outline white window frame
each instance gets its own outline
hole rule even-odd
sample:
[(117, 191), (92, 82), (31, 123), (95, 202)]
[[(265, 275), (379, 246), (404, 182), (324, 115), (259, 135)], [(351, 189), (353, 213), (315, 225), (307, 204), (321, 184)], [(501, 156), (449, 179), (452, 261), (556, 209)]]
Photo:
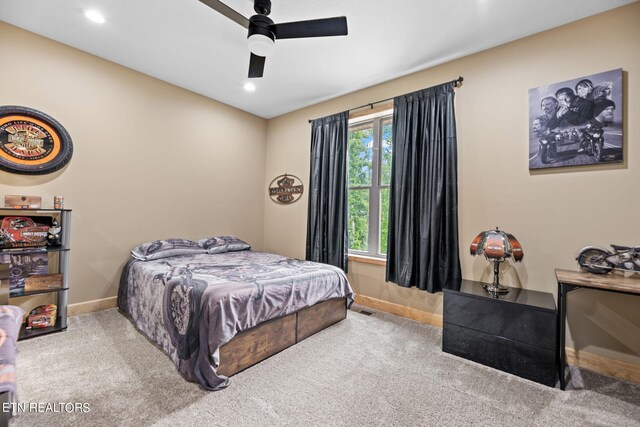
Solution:
[(390, 188), (389, 184), (381, 185), (381, 175), (382, 153), (381, 147), (382, 133), (382, 122), (392, 118), (393, 114), (393, 110), (386, 110), (379, 113), (349, 120), (349, 135), (352, 127), (361, 127), (363, 124), (372, 123), (373, 127), (373, 135), (372, 174), (370, 186), (349, 186), (347, 191), (356, 190), (369, 190), (369, 203), (368, 236), (367, 240), (368, 246), (368, 251), (364, 251), (348, 248), (348, 254), (362, 256), (386, 259), (386, 254), (380, 253), (380, 225), (382, 221), (380, 216), (381, 196), (381, 189)]

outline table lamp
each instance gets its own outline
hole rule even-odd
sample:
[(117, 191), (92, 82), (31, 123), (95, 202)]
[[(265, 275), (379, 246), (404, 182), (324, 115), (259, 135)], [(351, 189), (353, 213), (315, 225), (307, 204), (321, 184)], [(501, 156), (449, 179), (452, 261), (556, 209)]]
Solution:
[(509, 292), (508, 288), (499, 284), (499, 267), (500, 263), (511, 257), (517, 262), (521, 261), (524, 255), (521, 245), (513, 235), (500, 230), (496, 226), (496, 229), (481, 232), (473, 241), (470, 248), (471, 255), (484, 255), (487, 260), (494, 262), (494, 274), (493, 283), (484, 285), (485, 290), (495, 295), (500, 294), (505, 294)]

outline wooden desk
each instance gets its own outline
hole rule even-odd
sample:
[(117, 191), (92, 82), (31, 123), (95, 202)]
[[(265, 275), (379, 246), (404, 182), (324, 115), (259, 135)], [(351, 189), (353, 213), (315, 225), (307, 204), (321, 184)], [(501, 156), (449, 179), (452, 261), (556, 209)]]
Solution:
[(640, 295), (640, 279), (614, 274), (601, 275), (588, 273), (557, 269), (555, 270), (558, 286), (558, 294), (557, 294), (559, 314), (558, 319), (558, 343), (560, 388), (564, 391), (566, 383), (565, 373), (566, 363), (565, 345), (566, 321), (566, 301), (568, 292), (576, 289), (585, 288), (628, 294)]

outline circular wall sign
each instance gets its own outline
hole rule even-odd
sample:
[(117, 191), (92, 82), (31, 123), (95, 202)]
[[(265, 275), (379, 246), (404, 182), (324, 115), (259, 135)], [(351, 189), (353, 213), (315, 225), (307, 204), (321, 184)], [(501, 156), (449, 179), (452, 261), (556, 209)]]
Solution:
[(271, 182), (268, 189), (271, 199), (275, 202), (281, 204), (290, 204), (300, 199), (303, 193), (303, 185), (300, 179), (293, 175), (286, 174), (275, 177)]
[(51, 117), (44, 113), (30, 108), (17, 106), (0, 106), (0, 169), (13, 173), (38, 175), (51, 173), (64, 167), (72, 157), (73, 149), (71, 137), (61, 124)]

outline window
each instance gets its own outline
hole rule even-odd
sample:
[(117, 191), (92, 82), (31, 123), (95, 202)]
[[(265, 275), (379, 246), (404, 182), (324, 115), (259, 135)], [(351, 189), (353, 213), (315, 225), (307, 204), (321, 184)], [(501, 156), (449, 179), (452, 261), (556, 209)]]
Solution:
[(379, 257), (383, 257), (387, 250), (387, 239), (392, 147), (392, 117), (387, 110), (383, 116), (351, 123), (349, 127), (348, 166), (349, 189), (348, 194), (348, 218), (349, 252), (353, 254), (358, 254)]

